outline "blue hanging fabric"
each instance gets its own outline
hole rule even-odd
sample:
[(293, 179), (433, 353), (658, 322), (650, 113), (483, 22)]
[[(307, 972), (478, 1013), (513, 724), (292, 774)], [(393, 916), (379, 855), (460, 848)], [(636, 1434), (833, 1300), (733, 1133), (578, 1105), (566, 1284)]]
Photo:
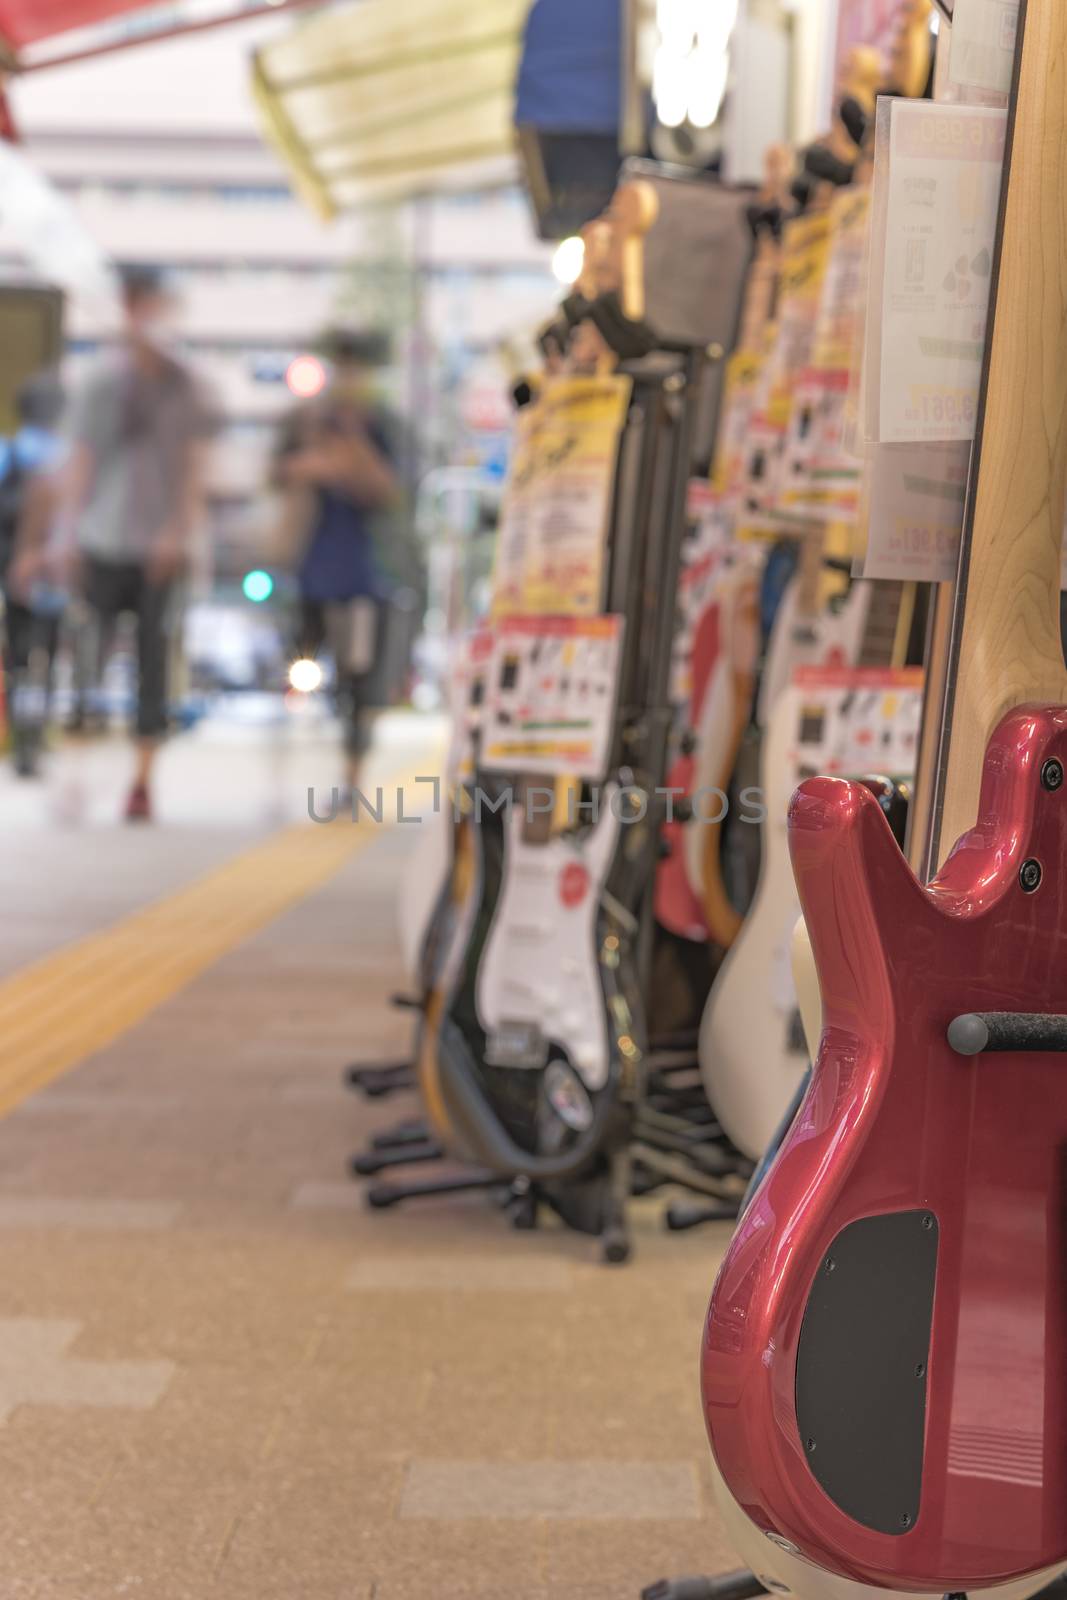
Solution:
[(621, 0), (535, 0), (527, 19), (517, 90), (516, 123), (547, 132), (617, 135), (620, 114), (622, 62)]
[(535, 0), (527, 19), (517, 90), (515, 118), (522, 161), (541, 237), (552, 239), (575, 231), (609, 204), (619, 165), (618, 135), (622, 97), (622, 0)]

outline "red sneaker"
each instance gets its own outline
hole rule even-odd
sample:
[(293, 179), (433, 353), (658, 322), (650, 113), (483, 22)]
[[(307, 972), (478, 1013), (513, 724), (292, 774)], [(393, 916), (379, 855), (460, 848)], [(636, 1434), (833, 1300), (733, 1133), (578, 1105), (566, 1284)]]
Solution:
[(127, 822), (146, 822), (151, 820), (152, 814), (151, 803), (147, 786), (142, 783), (137, 783), (131, 788), (126, 805), (125, 818)]

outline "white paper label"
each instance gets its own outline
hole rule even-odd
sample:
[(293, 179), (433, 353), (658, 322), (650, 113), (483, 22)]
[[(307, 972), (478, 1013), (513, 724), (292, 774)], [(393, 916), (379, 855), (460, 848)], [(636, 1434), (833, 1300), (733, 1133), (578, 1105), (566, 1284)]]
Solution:
[(973, 437), (988, 307), (993, 250), (1007, 115), (997, 109), (892, 101), (881, 301), (877, 343), (867, 351), (878, 358), (877, 417), (872, 436), (883, 443), (962, 441)]
[(1019, 6), (1017, 0), (956, 0), (951, 31), (949, 83), (959, 89), (982, 89), (1007, 95), (1010, 89), (1015, 50)]
[(868, 536), (863, 565), (864, 577), (937, 582), (955, 578), (971, 448), (966, 442), (956, 444), (873, 446), (867, 464), (869, 488)]
[(489, 771), (578, 776), (593, 780), (602, 778), (607, 768), (617, 696), (623, 626), (622, 616), (605, 615), (588, 618), (560, 617), (519, 617), (503, 619), (494, 630), (492, 655), (488, 665), (482, 723), (481, 767)]

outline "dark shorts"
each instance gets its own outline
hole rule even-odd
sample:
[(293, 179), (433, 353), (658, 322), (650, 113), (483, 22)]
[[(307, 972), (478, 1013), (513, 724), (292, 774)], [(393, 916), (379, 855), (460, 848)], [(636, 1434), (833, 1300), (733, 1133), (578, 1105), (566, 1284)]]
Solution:
[[(383, 603), (375, 602), (373, 661), (365, 672), (353, 673), (338, 669), (336, 681), (337, 710), (344, 726), (345, 749), (349, 755), (361, 756), (369, 746), (373, 714), (383, 703), (382, 678), (383, 674), (386, 609)], [(331, 635), (327, 604), (304, 599), (300, 602), (296, 646), (301, 656), (315, 657), (324, 645), (329, 645)]]
[(103, 633), (110, 633), (121, 612), (133, 613), (137, 621), (138, 688), (136, 729), (141, 738), (157, 737), (167, 730), (167, 676), (169, 649), (167, 622), (171, 583), (150, 583), (141, 564), (130, 562), (111, 562), (88, 556), (86, 560), (84, 593), (87, 602), (99, 619)]
[(7, 595), (4, 600), (3, 659), (5, 674), (11, 679), (29, 668), (34, 650), (42, 650), (47, 655), (49, 675), (57, 651), (61, 618), (57, 615), (43, 616)]

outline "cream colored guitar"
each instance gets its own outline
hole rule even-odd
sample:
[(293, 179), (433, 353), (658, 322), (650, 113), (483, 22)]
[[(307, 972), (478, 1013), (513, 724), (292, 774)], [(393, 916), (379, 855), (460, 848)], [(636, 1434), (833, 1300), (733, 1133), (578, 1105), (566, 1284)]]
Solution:
[[(767, 816), (762, 829), (760, 873), (755, 897), (739, 937), (727, 955), (705, 1007), (698, 1044), (706, 1095), (731, 1141), (755, 1160), (764, 1154), (798, 1088), (810, 1059), (797, 1014), (797, 999), (790, 973), (790, 934), (799, 909), (787, 843), (786, 816), (790, 795), (801, 779), (818, 771), (846, 771), (854, 762), (856, 748), (872, 752), (863, 764), (909, 777), (914, 767), (914, 734), (919, 702), (918, 689), (864, 689), (846, 679), (842, 686), (818, 693), (791, 685), (776, 699), (761, 753), (761, 784)], [(853, 587), (852, 605), (866, 612), (864, 639), (848, 660), (866, 668), (901, 665), (910, 624), (912, 590), (899, 584), (858, 584)], [(908, 723), (913, 737), (910, 756), (907, 747)]]

